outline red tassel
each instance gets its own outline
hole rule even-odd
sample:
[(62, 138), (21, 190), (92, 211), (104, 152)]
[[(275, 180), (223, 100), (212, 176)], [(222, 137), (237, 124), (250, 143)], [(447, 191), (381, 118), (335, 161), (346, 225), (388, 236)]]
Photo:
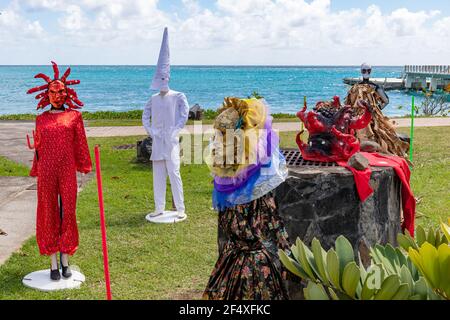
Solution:
[(69, 97), (66, 101), (66, 105), (70, 108), (68, 109), (79, 109), (79, 107), (73, 104), (71, 100), (70, 99)]
[(51, 62), (53, 66), (54, 76), (54, 80), (58, 80), (59, 78), (59, 70), (58, 66), (55, 62), (51, 61)]
[(75, 92), (76, 91), (70, 88), (67, 88), (67, 91), (69, 95), (69, 98), (74, 102), (80, 106), (84, 106), (83, 102), (81, 102), (78, 98), (77, 93)]
[(48, 96), (48, 91), (44, 91), (46, 92), (42, 92), (34, 97), (36, 98), (34, 99), (40, 99), (44, 97), (44, 96)]
[(66, 88), (67, 90), (67, 92), (72, 99), (73, 97), (78, 98), (77, 94), (75, 90), (71, 88)]
[(76, 99), (72, 99), (75, 103), (81, 107), (85, 106), (84, 105), (84, 103), (80, 101), (81, 100), (74, 98)]
[(43, 97), (39, 103), (38, 102), (37, 109), (44, 108), (48, 105), (50, 104), (49, 98), (48, 97), (44, 97), (44, 99)]
[(41, 86), (35, 87), (27, 91), (27, 94), (31, 94), (36, 92), (41, 91), (48, 88), (48, 85), (43, 85)]
[(65, 83), (67, 79), (71, 72), (71, 68), (69, 67), (65, 72), (62, 77), (61, 80), (64, 84)]
[(37, 74), (34, 78), (40, 78), (44, 79), (47, 83), (50, 83), (52, 81), (51, 78), (46, 75), (42, 73)]
[(65, 84), (68, 85), (75, 85), (80, 84), (80, 80), (69, 80), (68, 82), (67, 80)]

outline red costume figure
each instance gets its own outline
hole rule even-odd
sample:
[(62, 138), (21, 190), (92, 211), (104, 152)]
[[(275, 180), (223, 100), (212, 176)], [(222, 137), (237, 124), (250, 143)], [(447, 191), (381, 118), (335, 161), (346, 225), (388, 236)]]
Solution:
[(355, 115), (351, 106), (342, 106), (338, 97), (334, 97), (333, 102), (319, 102), (312, 111), (306, 112), (307, 107), (305, 102), (304, 108), (296, 114), (304, 124), (309, 134), (308, 143), (302, 142), (301, 137), (303, 130), (297, 135), (296, 141), (304, 159), (314, 161), (333, 162), (343, 160), (347, 160), (354, 154), (360, 150), (360, 143), (354, 135), (354, 130), (365, 128), (370, 122), (372, 118), (370, 106), (364, 101), (359, 101), (359, 106), (362, 110), (362, 115)]
[[(92, 170), (91, 160), (81, 113), (72, 109), (83, 106), (75, 91), (66, 86), (80, 83), (79, 80), (66, 81), (70, 71), (70, 67), (60, 79), (58, 67), (53, 61), (54, 80), (43, 74), (39, 74), (34, 77), (46, 80), (46, 85), (31, 89), (26, 93), (30, 93), (46, 90), (35, 97), (40, 100), (37, 108), (44, 108), (51, 103), (52, 109), (37, 116), (36, 121), (36, 129), (34, 133), (34, 143), (35, 155), (30, 175), (37, 177), (38, 188), (37, 192), (38, 198), (36, 232), (37, 243), (41, 254), (56, 257), (57, 251), (62, 254), (61, 262), (63, 269), (63, 276), (70, 277), (71, 273), (67, 263), (63, 262), (65, 256), (74, 254), (78, 246), (78, 232), (76, 218), (77, 180), (76, 172), (87, 173)], [(59, 270), (52, 260), (51, 277), (54, 281), (58, 279)]]

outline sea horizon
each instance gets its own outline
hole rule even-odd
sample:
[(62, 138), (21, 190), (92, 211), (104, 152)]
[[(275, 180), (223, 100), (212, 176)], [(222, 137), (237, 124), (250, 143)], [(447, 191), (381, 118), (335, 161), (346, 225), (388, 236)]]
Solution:
[[(303, 97), (307, 96), (308, 106), (314, 106), (317, 102), (331, 100), (336, 94), (343, 101), (349, 88), (342, 80), (346, 77), (360, 77), (359, 65), (346, 66), (342, 65), (299, 65), (172, 65), (170, 88), (185, 93), (191, 106), (198, 104), (204, 109), (217, 109), (222, 103), (224, 98), (228, 96), (247, 97), (255, 91), (266, 99), (271, 108), (271, 113), (296, 113), (303, 103)], [(69, 79), (80, 79), (81, 84), (73, 87), (77, 91), (81, 101), (85, 103), (84, 111), (125, 111), (142, 109), (149, 98), (154, 92), (149, 88), (155, 69), (155, 65), (70, 65), (72, 72)], [(51, 64), (45, 65), (0, 65), (0, 114), (34, 113), (37, 102), (32, 95), (25, 94), (28, 89), (43, 84), (42, 79), (34, 79), (35, 74), (42, 73), (53, 76)], [(420, 93), (397, 90), (388, 92), (390, 103), (383, 111), (387, 116), (402, 116), (410, 112), (411, 96), (416, 96), (416, 102), (420, 103), (421, 97)], [(402, 76), (403, 66), (373, 66), (373, 78), (393, 78)], [(60, 68), (62, 73), (69, 65), (61, 64)]]
[[(197, 64), (191, 64), (187, 65), (181, 64), (179, 65), (175, 64), (171, 64), (171, 67), (286, 67), (299, 68), (306, 67), (304, 68), (315, 67), (321, 67), (325, 68), (330, 67), (340, 67), (344, 68), (349, 67), (355, 67), (359, 68), (360, 65), (321, 65), (322, 64), (316, 65), (270, 65), (272, 64), (264, 65), (248, 65), (244, 64), (240, 65), (232, 64), (215, 64), (211, 65)], [(147, 67), (145, 66), (155, 67), (155, 64), (59, 64), (62, 66), (91, 66), (106, 67), (110, 66), (123, 67)], [(48, 64), (0, 64), (0, 67), (24, 67), (31, 66), (29, 67), (40, 66), (48, 66)], [(404, 65), (372, 65), (372, 67), (404, 67)]]

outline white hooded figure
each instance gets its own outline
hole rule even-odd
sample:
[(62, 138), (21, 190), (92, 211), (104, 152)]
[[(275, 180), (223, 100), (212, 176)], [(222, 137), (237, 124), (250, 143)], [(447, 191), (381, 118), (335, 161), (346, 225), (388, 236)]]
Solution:
[(152, 139), (152, 152), (150, 160), (153, 162), (153, 181), (155, 205), (155, 212), (150, 216), (155, 217), (163, 214), (165, 210), (166, 200), (166, 186), (167, 174), (169, 177), (174, 201), (177, 211), (179, 220), (186, 218), (185, 211), (182, 181), (180, 173), (180, 155), (179, 134), (180, 130), (184, 127), (188, 119), (189, 107), (186, 96), (183, 93), (175, 91), (169, 89), (170, 69), (170, 57), (168, 33), (168, 29), (165, 28), (158, 61), (154, 77), (151, 85), (151, 89), (160, 91), (150, 98), (145, 107), (142, 118), (142, 122), (147, 132)]

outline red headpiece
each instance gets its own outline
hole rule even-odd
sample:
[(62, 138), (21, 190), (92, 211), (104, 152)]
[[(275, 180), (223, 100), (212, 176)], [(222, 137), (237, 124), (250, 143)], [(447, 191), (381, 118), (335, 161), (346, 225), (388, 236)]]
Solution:
[(78, 98), (77, 93), (72, 89), (67, 87), (71, 85), (76, 85), (80, 83), (80, 80), (66, 80), (70, 74), (71, 70), (70, 68), (67, 69), (61, 78), (59, 78), (59, 74), (60, 74), (58, 66), (55, 62), (52, 61), (53, 68), (54, 74), (54, 79), (52, 79), (46, 75), (42, 73), (37, 74), (34, 78), (41, 78), (47, 82), (47, 84), (40, 86), (35, 87), (27, 91), (27, 94), (31, 94), (36, 92), (43, 91), (34, 97), (40, 100), (37, 106), (37, 109), (44, 108), (50, 104), (49, 94), (48, 90), (51, 83), (55, 81), (61, 81), (65, 85), (67, 92), (67, 98), (65, 104), (71, 109), (78, 109), (84, 105)]

